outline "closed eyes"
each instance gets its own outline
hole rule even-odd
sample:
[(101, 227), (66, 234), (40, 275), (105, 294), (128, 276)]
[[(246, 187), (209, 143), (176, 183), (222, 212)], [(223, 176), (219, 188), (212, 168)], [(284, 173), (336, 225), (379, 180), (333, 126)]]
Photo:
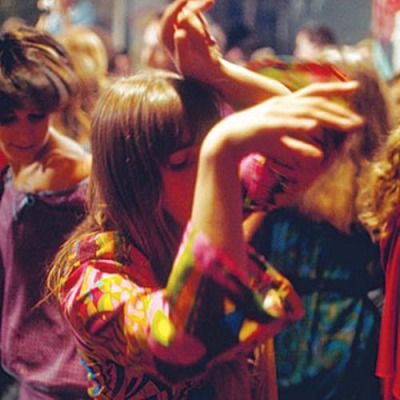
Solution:
[[(19, 118), (16, 114), (8, 114), (0, 116), (0, 125), (10, 125), (14, 123), (14, 122), (18, 122)], [(31, 122), (33, 123), (41, 121), (45, 118), (46, 118), (46, 114), (44, 113), (31, 113), (27, 115), (27, 119)]]

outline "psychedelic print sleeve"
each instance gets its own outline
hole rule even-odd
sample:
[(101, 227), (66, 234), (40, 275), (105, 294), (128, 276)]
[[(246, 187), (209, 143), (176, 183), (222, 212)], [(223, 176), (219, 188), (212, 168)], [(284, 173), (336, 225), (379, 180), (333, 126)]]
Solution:
[[(290, 320), (298, 317), (301, 313), (301, 306), (289, 283), (270, 267), (253, 259), (248, 271), (243, 271), (210, 243), (207, 237), (189, 226), (183, 240), (167, 284), (163, 289), (140, 286), (130, 274), (123, 272), (127, 269), (114, 260), (101, 259), (91, 260), (77, 267), (68, 279), (63, 304), (64, 310), (81, 342), (94, 346), (98, 355), (105, 352), (104, 358), (113, 358), (121, 364), (132, 364), (135, 357), (146, 372), (160, 374), (172, 382), (185, 375), (189, 377), (202, 373), (212, 364), (231, 359), (239, 353), (246, 353), (268, 336), (275, 334)], [(131, 264), (130, 269), (141, 269)]]

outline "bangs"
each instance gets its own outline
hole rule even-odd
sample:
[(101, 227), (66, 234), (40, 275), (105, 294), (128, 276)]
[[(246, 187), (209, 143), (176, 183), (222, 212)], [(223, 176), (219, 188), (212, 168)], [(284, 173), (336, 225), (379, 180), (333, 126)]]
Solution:
[(154, 92), (146, 94), (153, 100), (147, 101), (145, 113), (142, 108), (144, 104), (139, 108), (140, 120), (142, 124), (140, 128), (145, 139), (148, 154), (162, 165), (166, 165), (170, 155), (180, 149), (200, 143), (206, 134), (220, 118), (220, 104), (217, 95), (208, 88), (201, 84), (190, 80), (172, 79), (166, 82), (161, 82), (165, 87), (161, 90), (154, 86)]
[(43, 69), (36, 73), (37, 69), (23, 66), (13, 73), (12, 85), (8, 85), (8, 87), (0, 89), (1, 105), (7, 108), (19, 108), (25, 103), (34, 104), (36, 108), (44, 112), (49, 113), (59, 108), (62, 104), (66, 102), (69, 97), (69, 92), (59, 77), (55, 76), (52, 72), (47, 70), (43, 74)]
[(69, 61), (62, 49), (52, 38), (31, 29), (25, 28), (14, 32), (8, 32), (1, 37), (0, 44), (0, 91), (1, 103), (9, 110), (21, 107), (25, 103), (34, 104), (36, 108), (44, 112), (49, 113), (60, 108), (68, 102), (72, 96), (78, 92), (78, 86), (77, 79)]
[(23, 99), (20, 99), (15, 96), (11, 95), (0, 90), (0, 117), (11, 114), (14, 110), (18, 109), (23, 108), (24, 103)]
[[(130, 196), (142, 197), (138, 201), (142, 206), (157, 202), (161, 183), (160, 166), (167, 165), (169, 156), (177, 150), (200, 142), (208, 131), (219, 119), (219, 103), (214, 93), (200, 84), (184, 80), (172, 73), (159, 72), (148, 73), (120, 79), (106, 89), (100, 97), (93, 111), (91, 144), (94, 170), (99, 165), (98, 175), (100, 179), (108, 174), (124, 175), (124, 189)], [(115, 177), (111, 176), (109, 181), (113, 182)]]

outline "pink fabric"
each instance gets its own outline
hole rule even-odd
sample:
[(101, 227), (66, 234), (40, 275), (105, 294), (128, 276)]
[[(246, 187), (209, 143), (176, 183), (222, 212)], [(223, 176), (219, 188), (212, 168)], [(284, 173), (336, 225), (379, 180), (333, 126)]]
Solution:
[(28, 193), (17, 190), (12, 183), (12, 177), (10, 172), (5, 178), (4, 192), (0, 197), (0, 278), (3, 284), (0, 291), (0, 305), (2, 310), (0, 323), (1, 331), (1, 361), (6, 370), (16, 377), (21, 384), (20, 400), (79, 399), (85, 398), (87, 383), (84, 369), (80, 361), (72, 335), (56, 304), (51, 300), (39, 304), (43, 297), (43, 282), (47, 268), (55, 253), (65, 238), (83, 218), (85, 210), (86, 181), (67, 191), (57, 192)]

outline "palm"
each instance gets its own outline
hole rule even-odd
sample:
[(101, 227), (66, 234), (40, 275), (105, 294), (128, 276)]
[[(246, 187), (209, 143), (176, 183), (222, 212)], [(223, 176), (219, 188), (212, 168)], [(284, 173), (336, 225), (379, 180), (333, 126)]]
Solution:
[(190, 76), (206, 82), (219, 65), (221, 55), (215, 41), (210, 34), (208, 25), (202, 13), (213, 4), (212, 0), (197, 1), (195, 2), (188, 0), (177, 0), (166, 12), (162, 21), (161, 37), (163, 43), (174, 59), (180, 72), (186, 76)]

